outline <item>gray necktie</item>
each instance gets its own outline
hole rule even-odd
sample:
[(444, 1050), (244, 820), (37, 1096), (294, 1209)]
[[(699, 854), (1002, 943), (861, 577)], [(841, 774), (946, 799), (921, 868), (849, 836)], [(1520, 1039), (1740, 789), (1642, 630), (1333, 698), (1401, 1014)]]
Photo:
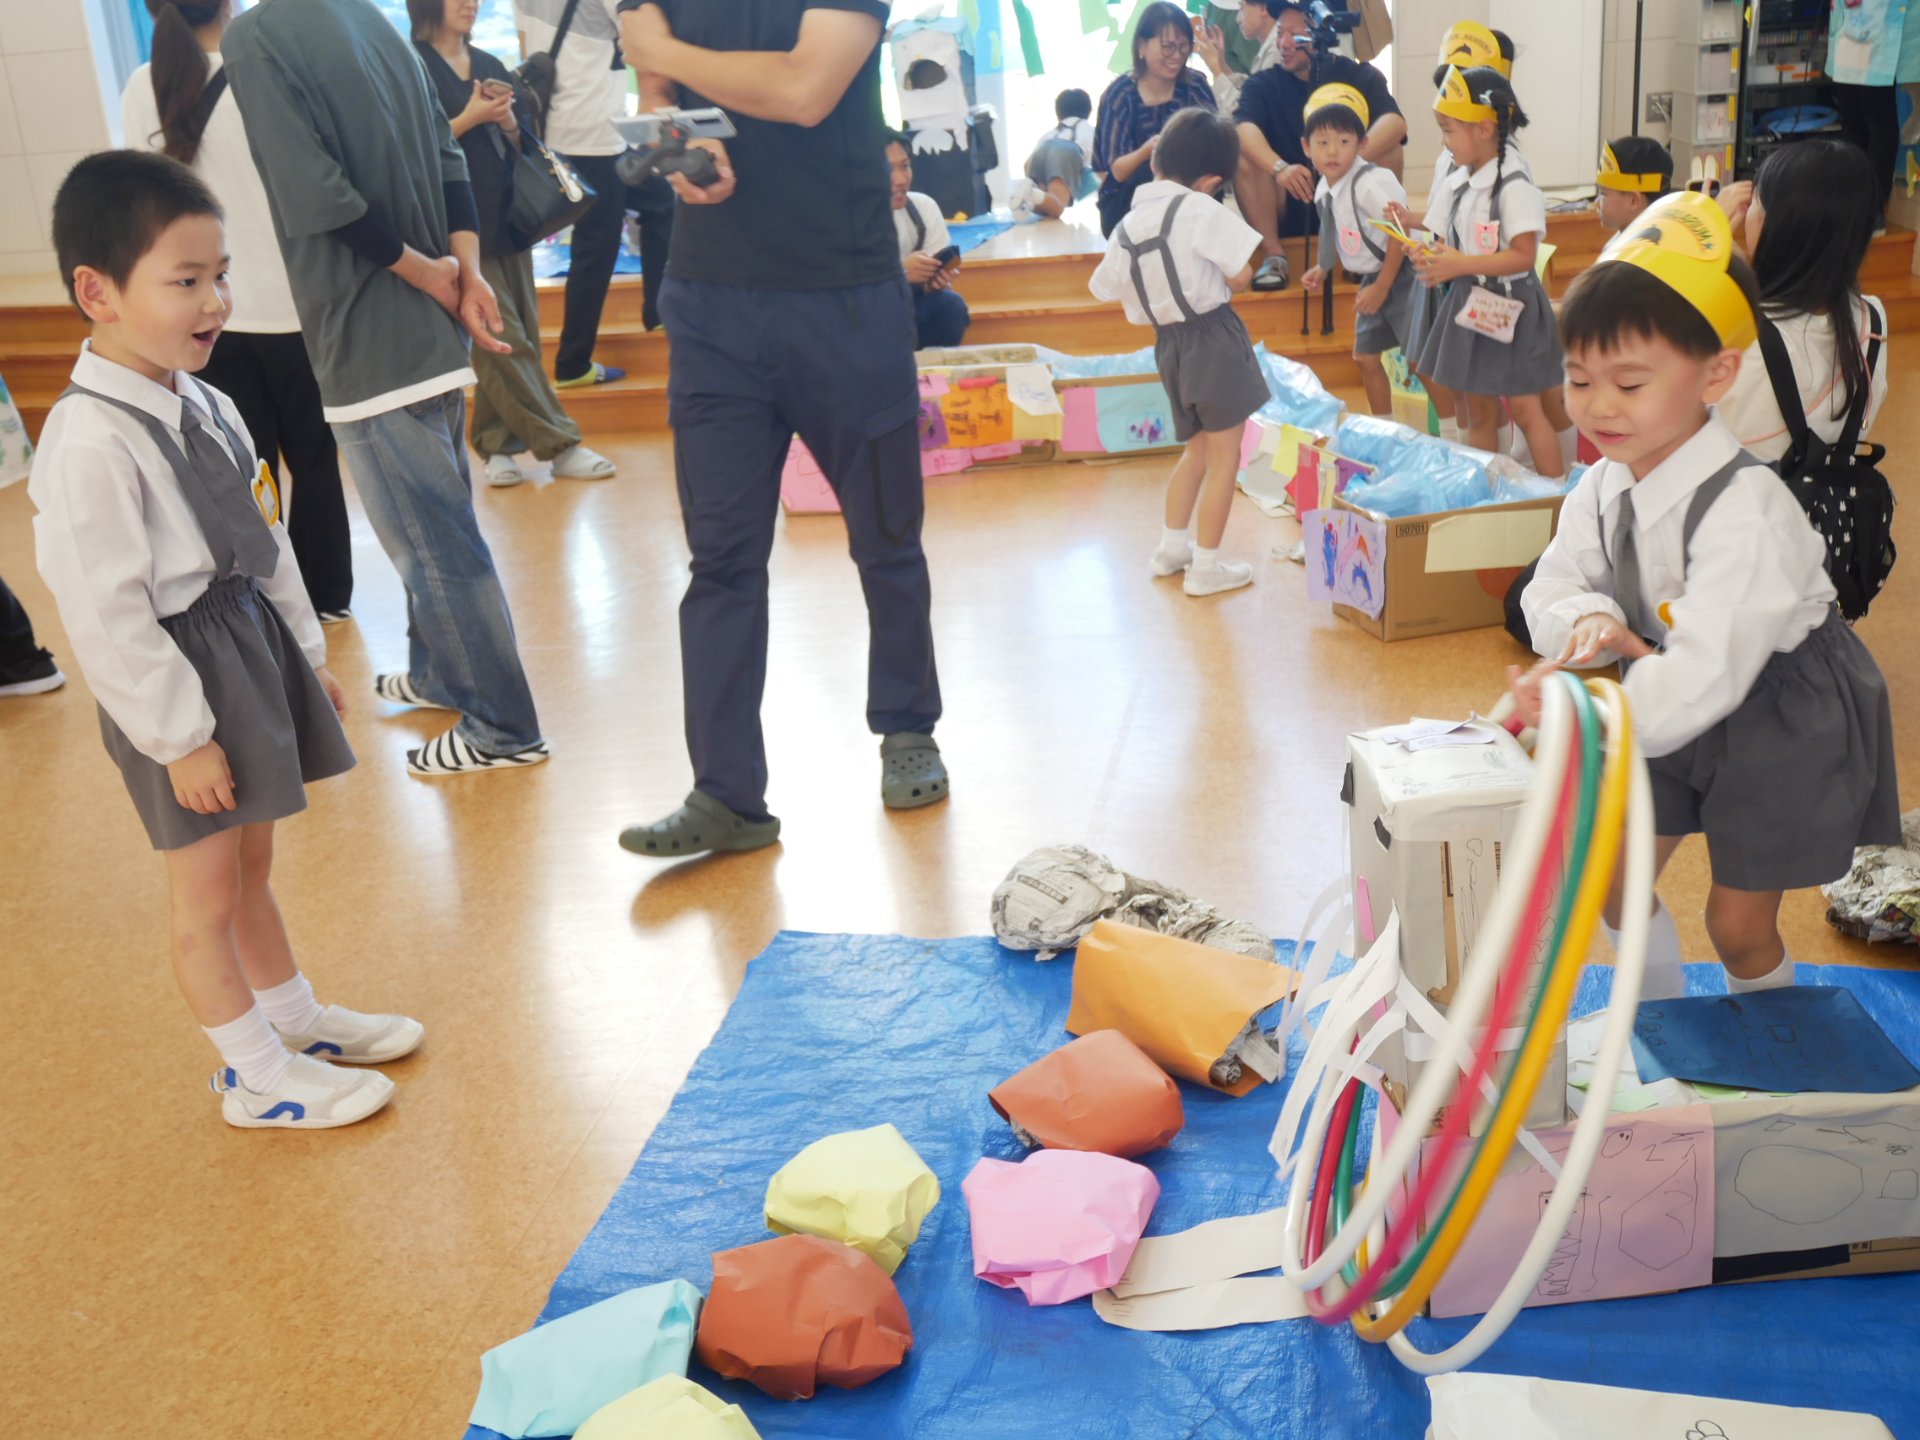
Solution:
[(1624, 616), (1627, 629), (1644, 638), (1647, 634), (1644, 619), (1640, 568), (1634, 527), (1635, 509), (1631, 488), (1621, 494), (1614, 535), (1615, 598)]
[(200, 483), (202, 504), (193, 505), (218, 564), (228, 567), (219, 542), (224, 539), (232, 557), (230, 568), (262, 580), (275, 574), (280, 551), (258, 508), (251, 479), (232, 456), (216, 442), (200, 420), (191, 404), (182, 402), (182, 431), (193, 476)]

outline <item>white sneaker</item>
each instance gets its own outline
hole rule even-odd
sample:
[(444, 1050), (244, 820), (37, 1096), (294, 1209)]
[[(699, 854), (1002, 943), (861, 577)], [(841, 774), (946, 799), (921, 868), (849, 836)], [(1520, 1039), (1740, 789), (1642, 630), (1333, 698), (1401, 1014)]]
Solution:
[(287, 1049), (337, 1064), (380, 1064), (406, 1056), (419, 1046), (425, 1034), (422, 1023), (404, 1016), (360, 1013), (337, 1005), (327, 1005), (311, 1031), (301, 1035), (281, 1035)]
[(575, 444), (557, 455), (551, 463), (552, 473), (555, 479), (601, 480), (613, 477), (617, 469), (610, 460), (582, 444)]
[(1190, 544), (1170, 549), (1164, 542), (1157, 546), (1150, 562), (1150, 573), (1156, 578), (1170, 577), (1187, 569), (1193, 562), (1193, 550)]
[(222, 1116), (228, 1124), (240, 1128), (279, 1128), (312, 1129), (337, 1128), (365, 1119), (387, 1105), (396, 1090), (394, 1083), (378, 1071), (341, 1069), (308, 1055), (295, 1054), (281, 1083), (270, 1094), (258, 1094), (243, 1087), (231, 1067), (215, 1072), (209, 1088), (222, 1096)]
[(1252, 566), (1245, 562), (1217, 560), (1208, 566), (1193, 565), (1187, 569), (1183, 585), (1186, 595), (1196, 597), (1217, 594), (1250, 585), (1253, 579)]
[(486, 458), (483, 477), (488, 485), (497, 488), (509, 488), (521, 484), (525, 478), (514, 457), (510, 455), (495, 455)]

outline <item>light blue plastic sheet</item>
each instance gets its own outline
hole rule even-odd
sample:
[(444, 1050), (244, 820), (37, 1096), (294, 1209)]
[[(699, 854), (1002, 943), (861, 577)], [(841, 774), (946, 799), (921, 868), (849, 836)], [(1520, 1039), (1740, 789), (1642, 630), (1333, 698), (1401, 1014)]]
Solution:
[[(953, 1195), (981, 1155), (1017, 1160), (1025, 1153), (985, 1098), (989, 1088), (1064, 1042), (1072, 962), (1038, 963), (987, 940), (784, 934), (748, 967), (740, 995), (627, 1179), (552, 1290), (548, 1320), (650, 1280), (710, 1276), (710, 1252), (762, 1239), (766, 1179), (802, 1144), (827, 1134), (892, 1120)], [(1430, 1419), (1424, 1384), (1383, 1349), (1309, 1320), (1181, 1335), (1142, 1334), (1104, 1326), (1086, 1302), (1039, 1308), (973, 1278), (965, 1206), (942, 1203), (896, 1276), (917, 1341), (902, 1368), (859, 1390), (782, 1403), (693, 1363), (690, 1377), (745, 1410), (766, 1440), (1369, 1440), (1416, 1440)], [(1901, 1440), (1920, 1440), (1920, 1392), (1909, 1358), (1920, 1351), (1920, 1275), (1721, 1285), (1665, 1296), (1525, 1310), (1475, 1369), (1880, 1414)], [(1163, 1185), (1150, 1234), (1276, 1206), (1284, 1197), (1266, 1148), (1286, 1085), (1264, 1086), (1242, 1100), (1181, 1083), (1188, 1124), (1169, 1148), (1141, 1157)], [(1846, 983), (1908, 1053), (1920, 1052), (1920, 975), (1801, 965), (1801, 984)], [(1473, 1321), (1414, 1321), (1409, 1335), (1428, 1351), (1456, 1341)], [(1605, 1004), (1611, 971), (1585, 974), (1575, 1008), (1585, 1014)], [(1690, 988), (1701, 994), (1722, 989), (1719, 966), (1688, 966)]]

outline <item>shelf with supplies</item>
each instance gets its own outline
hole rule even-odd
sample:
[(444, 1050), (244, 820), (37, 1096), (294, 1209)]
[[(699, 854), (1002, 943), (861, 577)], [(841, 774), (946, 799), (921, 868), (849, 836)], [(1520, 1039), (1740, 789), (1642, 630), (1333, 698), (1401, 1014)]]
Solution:
[(1749, 177), (1766, 155), (1779, 146), (1810, 138), (1836, 136), (1841, 132), (1833, 85), (1824, 72), (1830, 22), (1830, 0), (1760, 0), (1751, 13), (1746, 49), (1744, 112), (1738, 117), (1736, 160), (1738, 174)]

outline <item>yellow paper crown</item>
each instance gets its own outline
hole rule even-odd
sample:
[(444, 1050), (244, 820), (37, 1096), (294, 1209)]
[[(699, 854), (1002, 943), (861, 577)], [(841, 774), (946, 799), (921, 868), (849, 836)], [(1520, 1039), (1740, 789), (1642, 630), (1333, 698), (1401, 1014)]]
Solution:
[(1659, 172), (1635, 174), (1624, 172), (1612, 146), (1608, 145), (1603, 150), (1596, 184), (1603, 188), (1632, 193), (1657, 194), (1668, 187), (1668, 178)]
[(1434, 112), (1468, 123), (1495, 122), (1497, 117), (1493, 106), (1475, 100), (1458, 66), (1448, 68), (1433, 105)]
[(1313, 91), (1304, 108), (1303, 117), (1310, 117), (1324, 107), (1337, 105), (1350, 109), (1359, 117), (1363, 129), (1370, 126), (1370, 109), (1364, 95), (1355, 86), (1337, 82), (1323, 85)]
[(1748, 297), (1728, 271), (1734, 248), (1730, 221), (1715, 201), (1697, 192), (1677, 192), (1652, 203), (1635, 226), (1615, 237), (1605, 248), (1596, 264), (1623, 263), (1638, 267), (1675, 291), (1707, 320), (1724, 346), (1741, 351), (1754, 342), (1758, 328)]
[(1439, 53), (1439, 63), (1463, 70), (1477, 66), (1492, 67), (1506, 78), (1511, 79), (1512, 61), (1503, 54), (1497, 36), (1489, 27), (1473, 21), (1458, 21), (1443, 36)]

